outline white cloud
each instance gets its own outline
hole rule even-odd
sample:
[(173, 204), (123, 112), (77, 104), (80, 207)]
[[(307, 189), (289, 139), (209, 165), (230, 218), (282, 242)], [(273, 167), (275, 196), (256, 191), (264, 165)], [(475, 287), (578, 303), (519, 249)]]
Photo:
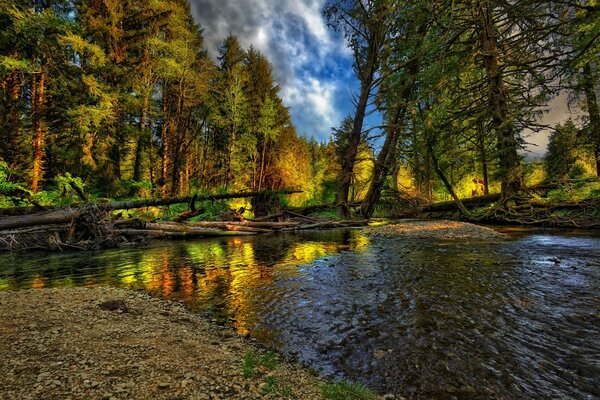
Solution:
[(338, 125), (340, 118), (340, 113), (335, 108), (334, 96), (338, 90), (336, 83), (320, 81), (312, 77), (308, 77), (304, 79), (296, 79), (293, 85), (290, 85), (283, 89), (281, 94), (285, 103), (291, 107), (291, 111), (293, 116), (297, 110), (300, 113), (305, 113), (308, 109), (309, 115), (302, 114), (296, 119), (301, 122), (311, 120), (312, 126), (318, 129), (318, 132), (310, 131), (301, 132), (310, 135), (314, 135), (320, 137), (324, 134), (328, 136), (332, 126)]
[(268, 57), (273, 66), (275, 77), (281, 87), (281, 96), (285, 104), (291, 108), (292, 118), (300, 133), (311, 134), (321, 140), (328, 139), (332, 126), (338, 126), (342, 112), (338, 111), (341, 96), (347, 96), (348, 74), (332, 71), (339, 67), (336, 60), (347, 59), (348, 54), (343, 37), (327, 28), (320, 12), (326, 0), (221, 0), (217, 2), (213, 0), (191, 0), (193, 13), (204, 32), (205, 44), (212, 58), (216, 59), (219, 45), (229, 33), (237, 35), (242, 46), (246, 48), (252, 45)]

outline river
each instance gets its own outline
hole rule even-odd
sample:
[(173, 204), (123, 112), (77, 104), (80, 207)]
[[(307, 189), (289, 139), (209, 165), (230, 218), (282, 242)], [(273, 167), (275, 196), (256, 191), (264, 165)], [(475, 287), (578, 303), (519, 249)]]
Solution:
[(366, 237), (357, 229), (158, 243), (146, 247), (82, 253), (0, 254), (0, 291), (47, 287), (107, 285), (140, 289), (182, 303), (217, 322), (232, 325), (240, 332), (247, 330), (267, 347), (273, 347), (330, 377), (360, 382), (381, 393), (389, 392), (411, 398), (508, 399), (587, 399), (600, 398), (600, 236), (593, 234), (504, 229), (512, 238), (500, 243), (439, 242)]

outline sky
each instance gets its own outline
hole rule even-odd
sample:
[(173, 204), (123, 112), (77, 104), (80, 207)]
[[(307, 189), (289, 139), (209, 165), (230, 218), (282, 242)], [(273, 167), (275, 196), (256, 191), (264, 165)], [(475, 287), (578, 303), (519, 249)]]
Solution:
[(352, 111), (352, 94), (358, 86), (352, 69), (352, 58), (342, 35), (327, 27), (321, 16), (321, 9), (326, 0), (190, 0), (194, 17), (204, 31), (205, 46), (212, 58), (216, 59), (219, 46), (229, 33), (236, 35), (244, 49), (252, 45), (268, 57), (273, 66), (275, 78), (281, 88), (280, 96), (290, 112), (298, 133), (309, 137), (313, 136), (320, 141), (325, 141), (330, 137), (332, 127), (339, 126), (341, 120)]
[[(338, 127), (342, 119), (353, 112), (352, 97), (356, 95), (359, 87), (352, 68), (352, 56), (344, 41), (343, 35), (327, 27), (321, 15), (321, 10), (326, 0), (190, 0), (194, 17), (204, 32), (205, 45), (211, 57), (216, 60), (219, 46), (230, 33), (236, 35), (244, 49), (253, 46), (267, 56), (273, 66), (275, 78), (281, 87), (280, 96), (290, 111), (293, 122), (299, 134), (326, 142), (331, 134), (332, 127)], [(548, 141), (548, 131), (525, 137), (529, 143), (524, 154), (529, 159), (539, 158), (545, 153)], [(567, 114), (566, 97), (562, 96), (550, 104), (551, 111), (543, 117), (542, 122), (553, 125), (557, 122), (566, 120)], [(376, 121), (372, 118), (368, 123), (375, 125)]]

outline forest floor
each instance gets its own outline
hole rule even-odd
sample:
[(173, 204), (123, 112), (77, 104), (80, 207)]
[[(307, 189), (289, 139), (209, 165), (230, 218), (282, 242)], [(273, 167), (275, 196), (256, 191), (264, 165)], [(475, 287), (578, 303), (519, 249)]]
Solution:
[(498, 232), (490, 228), (469, 223), (445, 220), (410, 220), (395, 224), (367, 227), (362, 232), (372, 236), (400, 237), (410, 239), (460, 240), (481, 241), (494, 241), (506, 239), (508, 236)]
[(143, 292), (113, 288), (64, 288), (60, 289), (36, 289), (0, 293), (0, 399), (280, 399), (321, 399), (324, 380), (297, 364), (278, 360), (275, 355), (259, 348), (253, 341), (236, 334), (229, 328), (212, 324), (201, 315), (186, 310), (183, 305), (154, 298)]

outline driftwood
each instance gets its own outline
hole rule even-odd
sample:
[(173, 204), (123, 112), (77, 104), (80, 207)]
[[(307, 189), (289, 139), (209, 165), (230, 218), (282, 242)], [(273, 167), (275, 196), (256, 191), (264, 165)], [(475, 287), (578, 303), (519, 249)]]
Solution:
[(308, 224), (304, 224), (286, 228), (281, 229), (281, 231), (294, 231), (298, 230), (321, 229), (348, 228), (351, 227), (359, 227), (368, 225), (368, 220), (363, 220), (361, 221), (324, 221)]
[(225, 224), (233, 226), (243, 226), (259, 228), (265, 228), (274, 230), (301, 225), (297, 222), (290, 221), (286, 222), (279, 222), (257, 221), (229, 221), (225, 222), (219, 221), (198, 221), (196, 222), (186, 222), (186, 225), (190, 226), (205, 227), (217, 227)]
[(277, 219), (284, 216), (284, 213), (280, 212), (281, 213), (276, 213), (265, 216), (260, 217), (256, 217), (248, 221), (254, 221), (256, 222), (274, 220), (272, 219)]
[(178, 222), (182, 222), (187, 220), (193, 217), (203, 214), (205, 211), (202, 207), (201, 209), (196, 209), (187, 211), (180, 214), (176, 217), (175, 216), (174, 221)]
[(235, 236), (250, 235), (255, 235), (255, 232), (224, 231), (217, 229), (194, 229), (187, 231), (168, 230), (148, 229), (119, 229), (114, 232), (131, 238), (141, 237), (145, 237), (157, 239), (166, 238), (166, 239), (173, 238), (183, 238), (206, 237)]

